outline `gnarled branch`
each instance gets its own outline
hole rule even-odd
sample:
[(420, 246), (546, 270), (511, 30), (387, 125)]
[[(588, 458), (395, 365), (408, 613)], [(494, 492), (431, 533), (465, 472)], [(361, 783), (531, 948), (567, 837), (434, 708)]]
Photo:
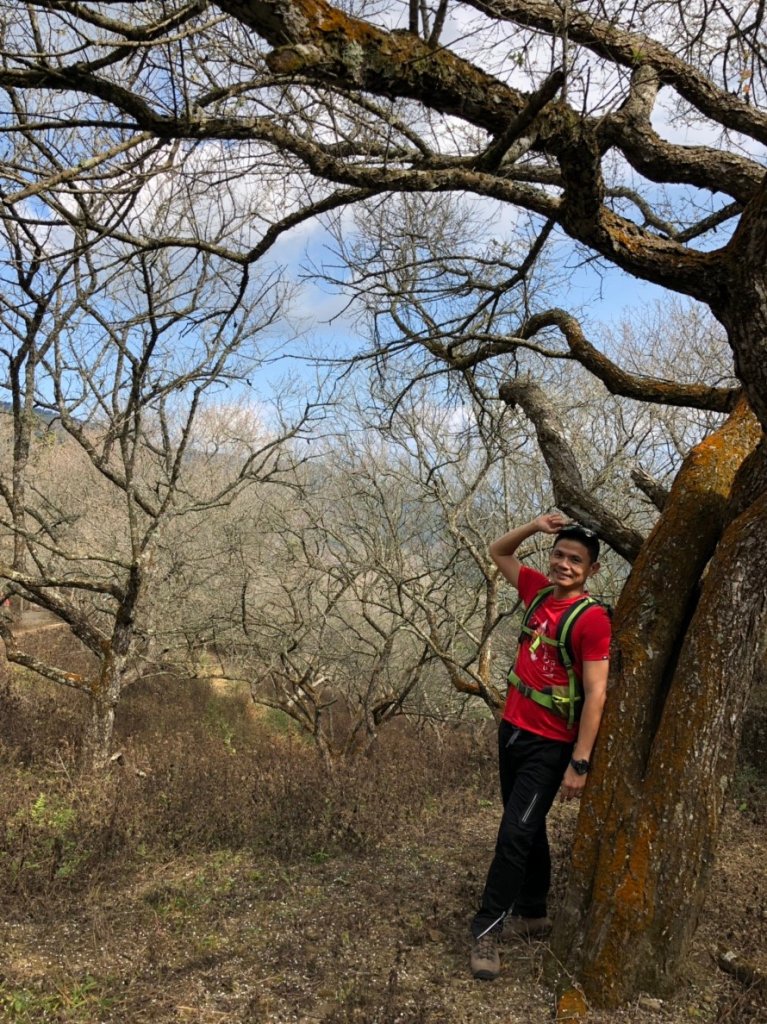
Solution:
[(640, 401), (702, 409), (724, 413), (733, 411), (742, 391), (737, 387), (724, 388), (705, 385), (687, 385), (629, 373), (618, 366), (600, 352), (587, 340), (579, 323), (572, 315), (561, 309), (553, 309), (535, 315), (529, 319), (520, 333), (523, 338), (530, 338), (545, 328), (555, 326), (561, 331), (573, 355), (580, 363), (603, 383), (610, 393)]

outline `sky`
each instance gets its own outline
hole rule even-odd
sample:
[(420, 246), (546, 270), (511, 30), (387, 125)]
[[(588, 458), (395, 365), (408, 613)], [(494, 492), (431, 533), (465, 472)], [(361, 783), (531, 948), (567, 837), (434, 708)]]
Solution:
[[(350, 311), (344, 311), (348, 300), (327, 284), (306, 278), (306, 267), (330, 258), (331, 238), (319, 223), (304, 227), (297, 237), (286, 237), (272, 252), (272, 258), (283, 264), (290, 275), (302, 278), (295, 311), (296, 319), (306, 327), (306, 339), (303, 344), (327, 352), (354, 352), (368, 345), (369, 340), (363, 336)], [(669, 292), (659, 286), (633, 277), (607, 262), (591, 263), (583, 258), (583, 253), (576, 254), (568, 239), (558, 243), (561, 257), (569, 268), (567, 287), (552, 305), (556, 304), (577, 314), (586, 325), (598, 326), (615, 322), (641, 312), (669, 298)]]
[[(271, 263), (284, 267), (288, 277), (299, 284), (286, 336), (290, 338), (289, 351), (300, 356), (313, 350), (333, 354), (353, 353), (368, 344), (350, 312), (344, 312), (345, 297), (333, 293), (329, 287), (307, 277), (308, 266), (321, 264), (329, 254), (330, 238), (323, 224), (317, 221), (304, 223), (283, 236), (267, 257)], [(554, 303), (581, 316), (586, 327), (598, 332), (599, 325), (612, 323), (664, 300), (666, 294), (662, 288), (640, 281), (603, 262), (597, 268), (574, 254), (569, 242), (556, 242), (557, 256), (569, 269), (569, 280)], [(475, 9), (460, 5), (452, 7), (443, 38), (482, 63), (490, 71), (503, 67), (505, 75), (514, 65), (512, 44), (519, 44), (525, 34), (505, 26), (500, 29), (483, 20)], [(233, 174), (221, 213), (226, 217), (233, 207), (243, 204), (243, 220), (257, 236), (267, 222), (282, 215), (293, 194), (289, 176), (273, 172), (273, 180), (263, 189), (254, 181), (241, 181)], [(653, 123), (660, 135), (678, 144), (713, 143), (716, 129), (703, 123), (684, 123), (677, 117), (668, 90), (655, 108)], [(215, 142), (195, 148), (187, 169), (191, 178), (207, 173), (206, 167), (216, 168), (231, 158), (231, 151)], [(294, 357), (290, 363), (278, 361), (259, 372), (259, 383), (268, 389), (278, 384), (283, 375), (308, 375), (310, 370)], [(526, 60), (510, 75), (514, 84), (528, 89), (532, 80), (528, 69), (537, 63), (539, 75), (545, 73), (546, 62), (527, 49)], [(403, 28), (408, 5), (382, 2), (373, 21)], [(499, 219), (498, 231), (513, 232), (515, 214), (510, 211)], [(148, 214), (152, 206), (162, 206), (163, 195), (150, 196), (141, 216)], [(212, 204), (207, 212), (208, 228), (214, 229), (218, 208)], [(599, 82), (598, 76), (590, 81), (605, 95), (615, 84)], [(752, 155), (764, 161), (764, 154), (749, 143)], [(711, 239), (709, 244), (722, 244), (722, 237)], [(221, 204), (221, 192), (216, 191), (216, 202)]]
[[(598, 265), (589, 263), (582, 252), (576, 254), (570, 241), (560, 236), (557, 258), (570, 268), (569, 283), (556, 304), (578, 315), (587, 327), (609, 324), (642, 312), (668, 298), (669, 293), (659, 286), (640, 280), (601, 260)], [(272, 255), (292, 272), (303, 276), (299, 301), (299, 318), (310, 327), (309, 336), (323, 349), (355, 349), (365, 342), (349, 315), (342, 312), (346, 300), (319, 283), (306, 279), (305, 271), (309, 264), (322, 264), (331, 241), (320, 223), (305, 224), (280, 241)], [(700, 120), (694, 123), (680, 118), (673, 92), (667, 89), (662, 91), (653, 115), (653, 127), (661, 137), (675, 144), (685, 146), (717, 144), (720, 128)], [(669, 210), (691, 199), (701, 207), (700, 216), (729, 201), (729, 197), (699, 193), (683, 186), (666, 186), (663, 191), (643, 180), (640, 188), (645, 198), (656, 198)], [(719, 231), (710, 233), (693, 243), (699, 249), (713, 249), (725, 244), (736, 220)], [(765, 150), (751, 140), (731, 137), (729, 144), (742, 149), (753, 159), (767, 166)], [(468, 34), (476, 12), (459, 7), (457, 11), (470, 20), (465, 25), (455, 22), (449, 25), (447, 35)], [(502, 213), (498, 231), (513, 231), (515, 213), (509, 210), (508, 217)], [(632, 220), (641, 216), (635, 207), (627, 203), (621, 211)], [(633, 172), (625, 166), (625, 184), (632, 184)], [(623, 172), (618, 164), (616, 182), (620, 184)]]

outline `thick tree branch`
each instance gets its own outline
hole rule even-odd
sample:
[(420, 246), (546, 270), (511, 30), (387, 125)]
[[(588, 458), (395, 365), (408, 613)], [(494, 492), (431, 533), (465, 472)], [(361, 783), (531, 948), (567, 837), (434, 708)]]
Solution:
[(650, 500), (659, 511), (662, 511), (668, 498), (669, 491), (641, 466), (636, 466), (631, 472), (631, 478), (634, 483)]
[(627, 527), (601, 504), (587, 488), (571, 448), (565, 439), (563, 428), (542, 389), (529, 380), (517, 379), (503, 383), (499, 393), (502, 400), (512, 407), (519, 405), (534, 425), (540, 448), (550, 473), (557, 506), (578, 521), (592, 528), (616, 551), (632, 563), (645, 539), (639, 532)]
[[(650, 66), (662, 84), (671, 86), (702, 113), (716, 122), (767, 144), (767, 114), (750, 105), (740, 97), (717, 87), (713, 81), (658, 42), (643, 34), (622, 28), (617, 21), (601, 20), (571, 5), (568, 9), (567, 32), (570, 40), (583, 46), (612, 63), (617, 63), (628, 68), (635, 68), (639, 64)], [(563, 6), (549, 0), (467, 0), (471, 5), (495, 18), (500, 18), (556, 35), (561, 32), (563, 25)]]
[[(440, 112), (457, 116), (495, 135), (515, 132), (514, 123), (534, 107), (540, 91), (531, 95), (511, 88), (471, 63), (444, 49), (435, 49), (414, 34), (392, 33), (347, 15), (324, 0), (223, 0), (217, 5), (254, 30), (277, 49), (266, 59), (273, 70), (287, 75), (304, 74), (319, 81), (417, 100)], [(648, 104), (639, 118), (637, 105), (605, 118), (591, 119), (561, 103), (552, 103), (548, 111), (537, 118), (532, 147), (541, 152), (555, 152), (576, 124), (600, 135), (600, 149), (618, 146), (642, 173), (658, 181), (684, 181), (715, 191), (732, 188), (734, 198), (746, 202), (757, 187), (761, 172), (758, 162), (706, 147), (683, 147), (664, 142), (650, 127)], [(738, 111), (737, 128), (756, 138), (767, 137), (767, 117), (709, 83), (706, 92), (720, 101), (722, 115)], [(640, 56), (644, 66), (646, 37), (616, 29), (620, 37), (618, 60), (626, 56), (634, 69)], [(474, 5), (496, 16), (528, 24), (526, 3), (501, 3)], [(532, 0), (528, 7), (540, 14), (542, 26), (557, 33), (561, 30), (561, 7)], [(596, 38), (611, 59), (611, 35), (597, 22)], [(657, 65), (663, 52), (674, 67), (691, 70), (688, 66), (658, 46)], [(577, 23), (593, 23), (584, 15), (574, 18)], [(665, 82), (662, 74), (655, 72), (659, 85)]]
[[(36, 599), (46, 592), (56, 589), (73, 589), (108, 595), (118, 601), (123, 599), (123, 591), (118, 585), (112, 582), (100, 582), (93, 578), (59, 577), (47, 576), (43, 578), (32, 576), (26, 573), (19, 572), (4, 564), (0, 564), (0, 577), (13, 583), (36, 595)], [(46, 604), (47, 608), (58, 615), (58, 606)]]
[(50, 665), (34, 656), (21, 650), (16, 642), (13, 632), (7, 624), (0, 620), (0, 637), (3, 641), (7, 660), (13, 664), (17, 664), (57, 684), (88, 693), (92, 692), (92, 681), (89, 676), (66, 671), (55, 666)]
[(730, 342), (734, 352), (736, 373), (763, 428), (767, 431), (767, 174), (765, 174), (758, 196), (745, 210), (731, 241), (724, 251), (721, 271), (722, 287), (708, 300), (714, 312), (727, 329)]
[(564, 74), (560, 68), (547, 77), (539, 89), (531, 95), (527, 104), (513, 119), (488, 148), (475, 160), (475, 166), (478, 170), (490, 171), (498, 168), (511, 147), (530, 126), (548, 103), (552, 101), (564, 82)]
[(564, 310), (552, 309), (531, 317), (520, 332), (522, 338), (530, 338), (543, 329), (554, 326), (561, 331), (574, 357), (606, 386), (610, 393), (640, 401), (702, 409), (723, 413), (732, 412), (739, 398), (742, 389), (736, 387), (726, 388), (703, 385), (687, 385), (628, 373), (605, 356), (586, 339), (578, 321)]
[[(0, 70), (0, 86), (78, 92), (96, 97), (136, 118), (136, 128), (161, 138), (236, 139), (266, 142), (295, 155), (317, 175), (356, 187), (377, 190), (465, 190), (502, 199), (547, 217), (556, 216), (569, 234), (637, 276), (705, 300), (717, 291), (717, 254), (696, 252), (645, 231), (605, 207), (599, 164), (605, 146), (621, 144), (619, 127), (615, 139), (603, 136), (609, 119), (589, 119), (561, 102), (551, 102), (534, 119), (533, 150), (559, 159), (565, 191), (562, 201), (547, 191), (499, 180), (497, 175), (452, 169), (408, 170), (335, 159), (328, 149), (266, 117), (208, 116), (206, 110), (191, 116), (171, 116), (152, 107), (145, 97), (80, 65), (46, 67)], [(514, 89), (464, 59), (408, 33), (389, 32), (343, 13), (323, 0), (261, 0), (253, 2), (229, 1), (218, 5), (278, 48), (268, 58), (273, 70), (294, 79), (297, 73), (319, 84), (329, 84), (350, 95), (364, 89), (382, 95), (416, 99), (441, 113), (455, 115), (499, 137), (535, 106), (530, 95)], [(680, 181), (681, 169), (673, 161), (686, 161), (686, 179), (705, 188), (726, 188), (729, 181), (738, 179), (730, 157), (711, 148), (689, 158), (685, 147), (676, 147), (673, 154), (665, 153), (662, 158), (670, 162), (668, 180)], [(741, 159), (740, 178), (749, 178), (752, 193), (762, 172), (755, 162)]]

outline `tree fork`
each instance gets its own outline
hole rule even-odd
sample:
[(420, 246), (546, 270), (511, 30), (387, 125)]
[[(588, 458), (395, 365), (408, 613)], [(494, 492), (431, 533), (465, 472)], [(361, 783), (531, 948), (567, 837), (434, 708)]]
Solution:
[[(638, 984), (659, 989), (675, 970), (688, 937), (674, 934), (672, 892), (657, 883), (674, 844), (683, 858), (686, 850), (667, 807), (656, 811), (648, 794), (656, 793), (656, 802), (679, 792), (668, 780), (678, 765), (667, 745), (674, 710), (702, 669), (692, 656), (719, 628), (715, 611), (719, 566), (741, 570), (753, 505), (729, 526), (710, 569), (704, 593), (694, 613), (688, 640), (671, 679), (669, 667), (674, 665), (688, 625), (700, 579), (729, 518), (728, 500), (740, 467), (756, 447), (762, 431), (743, 400), (724, 425), (690, 452), (671, 490), (664, 511), (638, 557), (616, 608), (611, 689), (596, 755), (593, 778), (584, 796), (573, 851), (573, 870), (552, 940), (552, 971), (558, 973), (557, 963), (580, 980), (590, 1001), (612, 1007), (631, 996)], [(709, 749), (722, 742), (723, 721), (713, 712), (714, 726), (704, 728)], [(700, 828), (691, 839), (700, 849), (690, 855), (701, 866), (709, 857)], [(743, 586), (739, 603), (742, 613), (754, 596)], [(664, 943), (663, 955), (646, 956), (652, 944)], [(688, 898), (676, 875), (677, 898)], [(696, 873), (696, 884), (702, 893), (704, 870)], [(703, 688), (708, 696), (717, 683), (713, 679)], [(709, 808), (715, 799), (713, 792), (705, 800)], [(708, 789), (717, 787), (707, 772)], [(642, 974), (648, 964), (652, 978)], [(721, 676), (719, 665), (709, 669)]]

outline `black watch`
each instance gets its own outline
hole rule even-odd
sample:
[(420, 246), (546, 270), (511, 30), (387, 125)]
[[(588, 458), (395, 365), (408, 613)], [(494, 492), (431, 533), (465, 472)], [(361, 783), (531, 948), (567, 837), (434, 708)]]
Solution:
[(587, 759), (578, 760), (571, 758), (570, 760), (570, 764), (576, 773), (580, 776), (586, 775), (590, 769), (590, 763)]

